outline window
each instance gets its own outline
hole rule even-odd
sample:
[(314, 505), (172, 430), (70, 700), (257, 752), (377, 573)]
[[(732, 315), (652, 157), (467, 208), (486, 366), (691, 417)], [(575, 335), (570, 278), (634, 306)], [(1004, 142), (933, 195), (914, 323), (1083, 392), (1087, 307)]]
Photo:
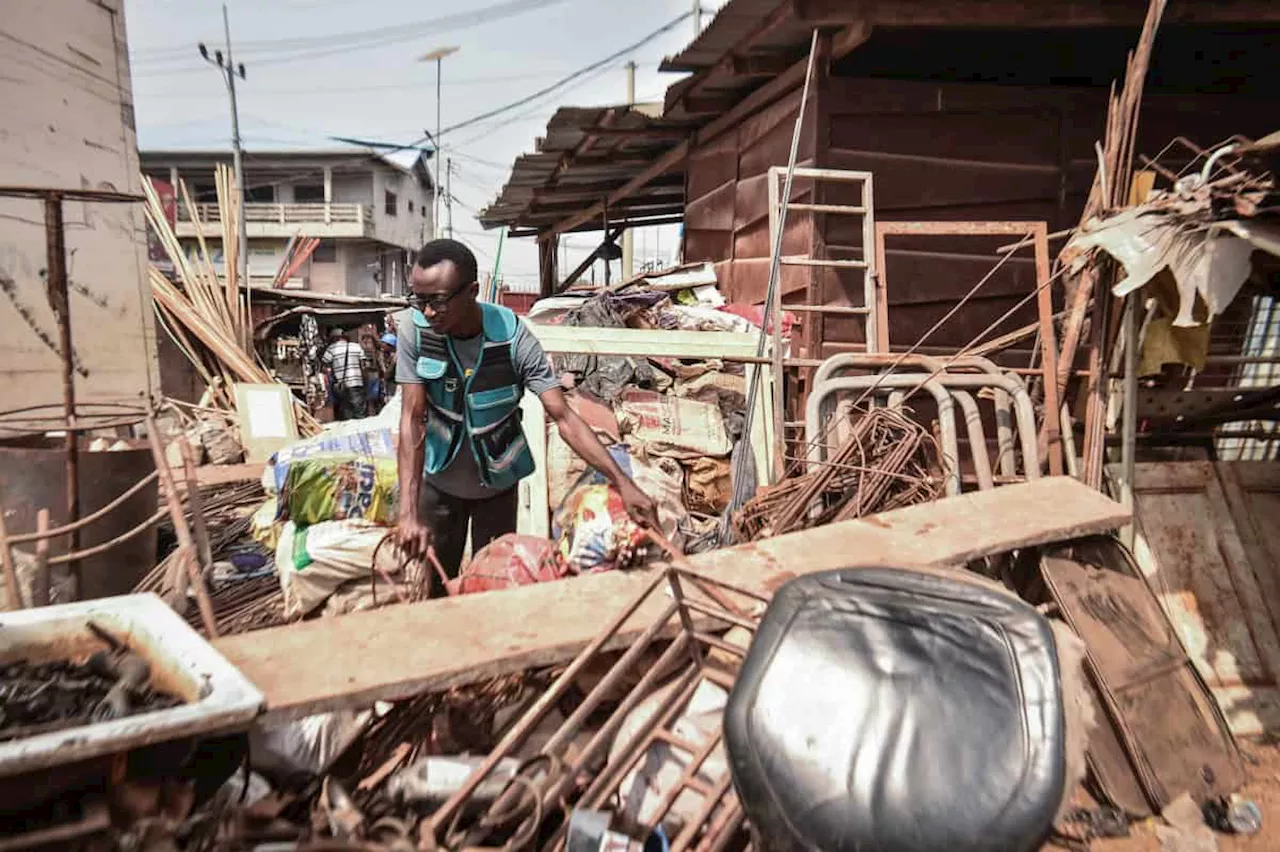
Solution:
[(217, 203), (217, 193), (216, 186), (210, 183), (193, 182), (189, 184), (189, 191), (194, 202), (199, 203)]
[(427, 216), (428, 210), (426, 205), (424, 204), (421, 209), (423, 219), (427, 218)]
[(276, 202), (275, 185), (271, 184), (261, 185), (254, 186), (252, 179), (246, 178), (247, 187), (245, 191), (245, 199), (246, 203), (272, 203)]
[(309, 203), (324, 203), (324, 188), (323, 184), (299, 184), (294, 187), (294, 198), (295, 202), (300, 204)]
[(415, 209), (415, 205), (413, 199), (408, 199), (407, 204), (408, 211), (411, 215)]
[(396, 194), (387, 190), (385, 193), (385, 214), (391, 216), (396, 216), (398, 213), (398, 198)]
[(312, 261), (316, 263), (337, 263), (336, 243), (332, 240), (321, 240), (312, 253)]

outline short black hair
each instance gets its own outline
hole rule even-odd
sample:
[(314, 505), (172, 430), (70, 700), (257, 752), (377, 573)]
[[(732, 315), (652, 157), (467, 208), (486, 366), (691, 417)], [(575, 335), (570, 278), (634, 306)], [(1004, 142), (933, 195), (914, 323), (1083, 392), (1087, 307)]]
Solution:
[(418, 252), (415, 265), (425, 269), (446, 261), (452, 262), (467, 283), (478, 281), (478, 269), (476, 257), (466, 245), (456, 240), (442, 238), (430, 241)]

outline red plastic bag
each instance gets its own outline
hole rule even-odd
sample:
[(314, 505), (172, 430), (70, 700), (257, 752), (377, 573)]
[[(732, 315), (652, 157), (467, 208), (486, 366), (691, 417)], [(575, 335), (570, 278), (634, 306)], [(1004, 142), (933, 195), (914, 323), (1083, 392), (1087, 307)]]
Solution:
[(553, 542), (547, 539), (526, 535), (511, 533), (498, 538), (482, 549), (462, 570), (459, 577), (446, 583), (448, 594), (453, 595), (499, 590), (561, 579), (569, 573), (567, 569), (561, 568), (553, 557)]

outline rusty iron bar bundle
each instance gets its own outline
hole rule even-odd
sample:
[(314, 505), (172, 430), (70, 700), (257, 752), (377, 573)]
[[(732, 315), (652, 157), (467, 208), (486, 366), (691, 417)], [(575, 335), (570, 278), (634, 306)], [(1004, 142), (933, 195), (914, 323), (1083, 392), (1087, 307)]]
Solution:
[[(466, 783), (421, 828), (422, 839), (452, 849), (482, 845), (495, 830), (530, 839), (571, 806), (595, 808), (617, 793), (617, 786), (658, 740), (689, 753), (695, 764), (684, 773), (676, 790), (665, 796), (651, 822), (660, 823), (683, 791), (702, 798), (703, 803), (696, 819), (674, 839), (671, 852), (683, 852), (698, 842), (700, 848), (722, 848), (743, 823), (727, 771), (708, 785), (696, 780), (699, 767), (718, 745), (718, 735), (691, 750), (670, 729), (702, 682), (731, 687), (733, 678), (712, 659), (713, 651), (728, 651), (736, 662), (746, 651), (709, 633), (735, 624), (753, 631), (768, 600), (759, 594), (679, 566), (688, 565), (674, 553), (671, 567), (657, 577), (574, 660), (511, 729)], [(603, 655), (620, 630), (645, 606), (660, 614), (612, 665), (542, 748), (539, 756), (526, 763), (516, 781), (490, 806), (469, 817), (473, 795), (504, 757), (511, 757), (575, 683), (579, 674)], [(677, 667), (674, 676), (665, 680), (669, 695), (620, 751), (604, 758), (604, 767), (584, 781), (585, 773), (615, 746), (613, 739), (630, 713), (655, 691), (664, 675)], [(581, 734), (585, 721), (613, 696), (644, 656), (663, 644), (667, 646), (612, 711), (606, 723), (583, 745), (568, 748)], [(537, 848), (563, 850), (568, 823), (562, 823), (556, 832)]]
[[(833, 521), (843, 521), (937, 498), (943, 481), (933, 471), (941, 466), (935, 443), (922, 427), (892, 409), (851, 410), (852, 432), (829, 461), (813, 471), (792, 477), (759, 493), (735, 517), (735, 530), (746, 541), (805, 529)], [(810, 511), (816, 499), (823, 509), (816, 514)]]

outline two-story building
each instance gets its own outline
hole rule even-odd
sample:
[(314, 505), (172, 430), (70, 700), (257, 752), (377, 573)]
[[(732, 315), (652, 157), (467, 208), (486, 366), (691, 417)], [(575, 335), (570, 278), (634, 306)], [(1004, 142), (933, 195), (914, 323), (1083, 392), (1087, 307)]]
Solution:
[[(321, 240), (311, 257), (284, 286), (317, 292), (364, 296), (404, 293), (413, 254), (433, 233), (433, 187), (428, 166), (429, 153), (420, 153), (407, 165), (361, 149), (252, 151), (245, 154), (245, 218), (249, 248), (249, 275), (255, 286), (270, 286), (291, 237), (314, 237)], [(179, 198), (175, 231), (182, 242), (193, 248), (202, 235), (216, 261), (220, 262), (222, 229), (215, 185), (215, 165), (232, 162), (230, 151), (141, 151), (141, 166), (148, 177), (175, 185), (184, 182), (197, 212), (193, 218)]]

